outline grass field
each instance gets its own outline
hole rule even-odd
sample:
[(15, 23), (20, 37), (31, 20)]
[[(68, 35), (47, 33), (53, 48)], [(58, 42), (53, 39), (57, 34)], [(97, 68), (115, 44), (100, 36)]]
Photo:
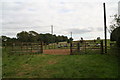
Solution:
[(3, 69), (3, 73), (2, 74), (3, 78), (117, 78), (118, 76), (118, 60), (116, 56), (110, 55), (91, 54), (75, 55), (49, 55), (45, 54), (33, 55), (9, 55), (9, 50), (3, 50), (3, 61), (2, 65)]

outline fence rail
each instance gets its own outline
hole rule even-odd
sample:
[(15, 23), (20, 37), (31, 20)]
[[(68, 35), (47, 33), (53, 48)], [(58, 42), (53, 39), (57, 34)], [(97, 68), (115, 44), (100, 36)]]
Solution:
[(55, 50), (59, 49), (60, 52), (60, 49), (66, 49), (64, 50), (68, 49), (70, 54), (70, 55), (79, 54), (86, 54), (91, 52), (92, 54), (93, 52), (93, 51), (100, 54), (104, 54), (104, 49), (103, 40), (102, 40), (98, 42), (90, 41), (85, 41), (79, 42), (81, 41), (75, 42), (74, 41), (70, 43), (60, 43), (56, 44), (58, 43), (47, 44), (49, 45), (43, 44), (43, 42), (34, 43), (26, 42), (21, 42), (7, 43), (3, 43), (3, 45), (6, 49), (9, 45), (11, 49), (12, 54), (13, 53), (24, 53), (22, 54), (29, 53), (43, 53), (43, 51), (47, 49), (51, 50)]
[[(104, 54), (104, 46), (103, 46), (103, 40), (101, 40), (101, 41), (96, 43), (96, 42), (93, 41), (84, 41), (81, 43), (81, 42), (71, 42), (71, 44), (70, 44), (70, 53), (72, 55), (76, 53), (83, 54), (83, 53), (88, 53), (88, 51), (98, 51), (100, 54)], [(99, 50), (99, 51), (98, 50)]]
[(36, 43), (24, 42), (17, 42), (13, 43), (3, 43), (3, 45), (5, 48), (5, 49), (9, 47), (10, 47), (10, 51), (13, 53), (43, 53), (43, 43), (41, 42)]

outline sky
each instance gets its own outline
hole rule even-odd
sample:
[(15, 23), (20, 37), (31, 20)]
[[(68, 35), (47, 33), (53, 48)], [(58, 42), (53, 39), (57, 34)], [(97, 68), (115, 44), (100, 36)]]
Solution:
[[(104, 37), (104, 21), (103, 6), (103, 2), (107, 3), (106, 4), (107, 26), (109, 30), (109, 25), (110, 25), (113, 19), (111, 16), (118, 14), (118, 4), (119, 0), (1, 0), (0, 5), (0, 23), (1, 27), (0, 32), (1, 35), (5, 35), (9, 37), (16, 37), (17, 33), (21, 32), (22, 31), (31, 31), (31, 30), (35, 31), (39, 33), (51, 33), (51, 25), (53, 25), (53, 34), (60, 35), (64, 35), (70, 37), (70, 32), (72, 32), (72, 36), (74, 40), (79, 40), (82, 36), (84, 40), (85, 39), (97, 39), (97, 37), (100, 37), (102, 40)], [(107, 37), (109, 40), (110, 36), (110, 34), (108, 31), (107, 33)]]
[(118, 3), (118, 15), (120, 15), (120, 0)]

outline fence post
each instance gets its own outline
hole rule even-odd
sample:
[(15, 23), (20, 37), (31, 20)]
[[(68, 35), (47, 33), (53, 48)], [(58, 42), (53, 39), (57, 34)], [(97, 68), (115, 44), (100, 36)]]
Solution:
[(54, 44), (54, 50), (55, 48), (55, 42)]
[(44, 47), (45, 46), (44, 50), (45, 49), (47, 49), (47, 44), (45, 43)]
[(43, 42), (41, 42), (41, 45), (40, 52), (43, 53)]
[(28, 43), (26, 43), (26, 46), (27, 48), (26, 52), (28, 52)]
[(22, 52), (23, 43), (21, 43), (21, 50)]
[(72, 42), (70, 42), (70, 55), (72, 55)]
[(32, 42), (31, 44), (31, 53), (32, 51)]
[(86, 49), (86, 40), (85, 43), (85, 54), (87, 54)]
[(105, 54), (104, 53), (103, 49), (104, 51), (103, 46), (103, 41), (102, 39), (100, 45), (101, 43), (101, 54)]
[(78, 41), (77, 46), (77, 51), (80, 52), (80, 43)]
[(14, 53), (16, 51), (15, 48), (15, 43), (12, 43), (12, 52)]

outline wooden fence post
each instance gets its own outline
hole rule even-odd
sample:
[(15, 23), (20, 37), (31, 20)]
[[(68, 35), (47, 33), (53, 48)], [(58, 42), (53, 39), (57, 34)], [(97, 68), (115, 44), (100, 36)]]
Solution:
[(103, 40), (102, 39), (100, 45), (101, 43), (101, 54), (104, 54), (103, 44)]
[(54, 50), (55, 48), (55, 42), (54, 44)]
[(26, 52), (28, 52), (28, 43), (26, 43), (26, 46), (27, 48)]
[(44, 48), (42, 49), (47, 49), (47, 46), (44, 42), (44, 47), (43, 45)]
[(72, 52), (72, 42), (70, 42), (70, 55), (74, 54)]
[(86, 49), (86, 40), (85, 43), (85, 54), (87, 54)]
[(39, 53), (39, 43), (40, 42), (36, 43), (37, 49), (37, 53)]
[(22, 50), (23, 42), (22, 44), (21, 42), (21, 52)]
[(31, 53), (32, 51), (32, 42), (31, 44)]
[(80, 43), (78, 41), (77, 46), (77, 51), (80, 52)]
[(41, 44), (40, 52), (43, 53), (43, 42), (41, 42), (41, 43), (40, 46)]

